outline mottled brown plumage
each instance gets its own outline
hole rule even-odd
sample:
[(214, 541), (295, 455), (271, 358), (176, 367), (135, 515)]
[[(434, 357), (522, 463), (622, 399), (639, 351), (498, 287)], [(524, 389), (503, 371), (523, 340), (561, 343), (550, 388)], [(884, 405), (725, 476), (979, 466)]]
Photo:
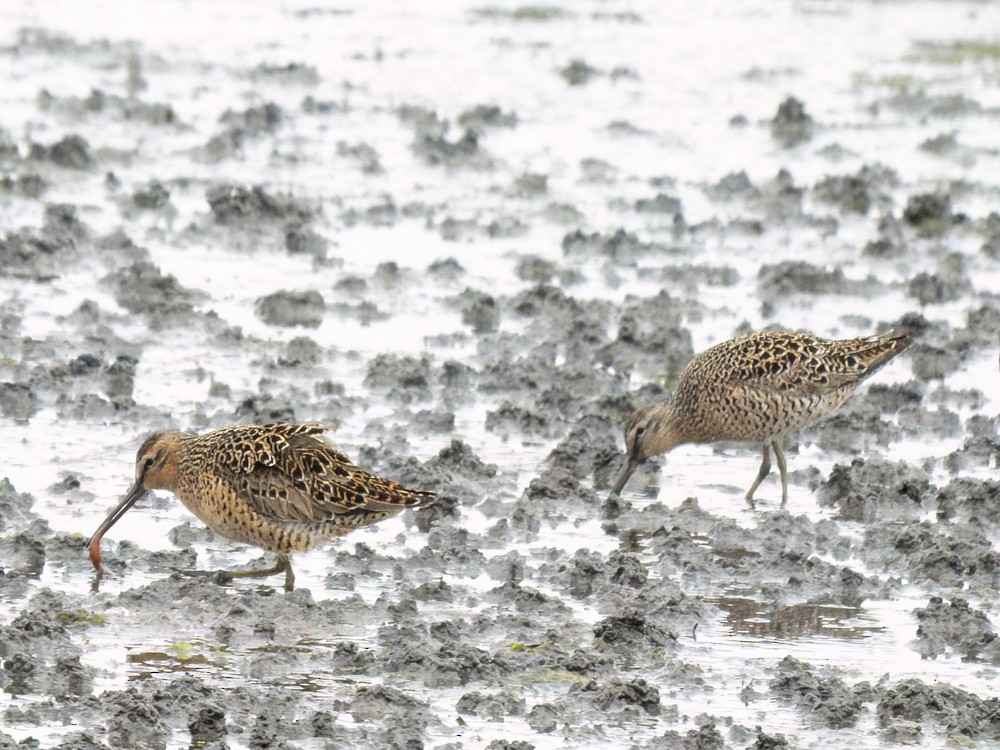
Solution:
[(326, 429), (314, 423), (292, 424), (280, 423), (230, 427), (202, 435), (162, 431), (149, 436), (137, 451), (135, 483), (122, 502), (101, 525), (89, 542), (91, 560), (100, 572), (100, 540), (109, 528), (148, 490), (167, 489), (212, 530), (228, 538), (277, 552), (278, 562), (273, 568), (221, 573), (224, 579), (247, 576), (262, 576), (285, 572), (287, 589), (291, 590), (294, 579), (288, 554), (306, 550), (359, 527), (368, 526), (408, 508), (425, 505), (433, 500), (433, 492), (410, 489), (369, 473), (351, 463), (348, 457), (317, 437)]
[(745, 496), (749, 506), (754, 507), (753, 494), (770, 470), (770, 449), (774, 450), (782, 481), (782, 506), (787, 500), (787, 470), (781, 444), (784, 434), (815, 423), (845, 402), (859, 384), (911, 344), (910, 335), (889, 333), (858, 339), (830, 340), (806, 334), (779, 331), (749, 334), (715, 345), (693, 359), (683, 371), (671, 398), (636, 410), (625, 425), (626, 462), (611, 494), (618, 494), (638, 465), (651, 456), (662, 454), (683, 443), (707, 443), (723, 440), (763, 441), (763, 459), (758, 475)]

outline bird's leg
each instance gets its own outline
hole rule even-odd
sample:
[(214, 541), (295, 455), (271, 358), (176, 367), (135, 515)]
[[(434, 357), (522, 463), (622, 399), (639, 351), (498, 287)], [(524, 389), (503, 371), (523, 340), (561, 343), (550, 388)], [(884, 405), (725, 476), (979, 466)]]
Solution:
[(781, 438), (775, 438), (771, 444), (774, 450), (775, 455), (780, 475), (782, 490), (782, 498), (781, 507), (784, 508), (786, 504), (788, 496), (788, 484), (786, 463), (781, 444)]
[(745, 498), (748, 504), (751, 509), (755, 508), (753, 495), (763, 480), (769, 473), (771, 468), (769, 443), (765, 442), (763, 447), (762, 462), (757, 477), (747, 492)]
[(291, 592), (294, 588), (294, 583), (295, 577), (290, 562), (290, 557), (287, 555), (282, 553), (278, 553), (278, 558), (279, 562), (284, 558), (285, 574), (285, 582), (284, 587), (287, 592)]

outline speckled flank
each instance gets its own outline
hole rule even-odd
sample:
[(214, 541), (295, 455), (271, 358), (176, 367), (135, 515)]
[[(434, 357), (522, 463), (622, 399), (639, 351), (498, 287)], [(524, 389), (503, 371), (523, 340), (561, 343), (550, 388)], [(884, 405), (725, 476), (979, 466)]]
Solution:
[(764, 443), (763, 459), (758, 476), (745, 497), (753, 508), (753, 494), (770, 469), (770, 450), (774, 450), (781, 474), (783, 505), (787, 498), (787, 473), (780, 439), (787, 433), (815, 423), (845, 402), (859, 384), (911, 343), (909, 335), (891, 333), (858, 339), (829, 340), (806, 334), (786, 332), (765, 332), (746, 335), (718, 344), (694, 358), (683, 371), (671, 398), (634, 411), (625, 427), (626, 463), (612, 493), (618, 493), (636, 467), (648, 457), (664, 453), (681, 444), (734, 440), (759, 441)]
[[(201, 436), (182, 437), (179, 446), (177, 483), (174, 491), (185, 506), (217, 533), (276, 552), (304, 551), (334, 536), (377, 522), (408, 507), (415, 507), (427, 502), (433, 493), (412, 490), (367, 472), (352, 464), (347, 456), (315, 437), (325, 430), (316, 424), (274, 424), (228, 428)], [(155, 454), (157, 444), (155, 440), (148, 451)]]
[[(278, 565), (259, 574), (285, 571), (288, 589), (293, 579), (287, 554), (304, 551), (351, 530), (376, 523), (404, 509), (428, 504), (435, 497), (432, 492), (413, 490), (364, 471), (318, 437), (325, 429), (313, 423), (293, 424), (281, 423), (230, 427), (200, 436), (173, 432), (155, 433), (145, 440), (137, 454), (135, 487), (94, 536), (93, 544), (144, 490), (161, 489), (172, 491), (188, 509), (214, 531), (226, 537), (278, 553)], [(249, 573), (242, 571), (226, 575), (232, 577)]]

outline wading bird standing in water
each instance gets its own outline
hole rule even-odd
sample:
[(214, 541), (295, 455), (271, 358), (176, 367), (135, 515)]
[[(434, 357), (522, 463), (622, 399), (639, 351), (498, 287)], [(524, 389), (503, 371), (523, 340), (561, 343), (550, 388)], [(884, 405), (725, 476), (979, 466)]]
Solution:
[(748, 334), (716, 345), (695, 357), (682, 372), (671, 398), (635, 410), (625, 426), (626, 462), (610, 494), (618, 495), (636, 468), (650, 456), (660, 455), (684, 443), (709, 443), (722, 440), (763, 442), (763, 459), (757, 476), (744, 497), (752, 509), (754, 493), (771, 469), (771, 449), (778, 463), (782, 488), (782, 508), (787, 500), (787, 469), (781, 441), (786, 433), (814, 424), (845, 402), (861, 382), (910, 345), (911, 336), (892, 332), (864, 338), (829, 340), (807, 334), (779, 331)]
[(229, 427), (203, 435), (162, 431), (149, 436), (137, 451), (135, 483), (117, 507), (105, 519), (89, 541), (89, 556), (99, 576), (102, 572), (100, 542), (105, 533), (150, 489), (168, 490), (213, 531), (228, 538), (278, 553), (273, 568), (218, 572), (222, 581), (242, 577), (262, 577), (285, 572), (285, 590), (292, 590), (295, 581), (288, 554), (306, 550), (355, 529), (376, 523), (407, 508), (423, 507), (434, 500), (434, 492), (410, 489), (365, 471), (318, 437), (326, 428), (314, 423), (293, 424), (280, 423)]

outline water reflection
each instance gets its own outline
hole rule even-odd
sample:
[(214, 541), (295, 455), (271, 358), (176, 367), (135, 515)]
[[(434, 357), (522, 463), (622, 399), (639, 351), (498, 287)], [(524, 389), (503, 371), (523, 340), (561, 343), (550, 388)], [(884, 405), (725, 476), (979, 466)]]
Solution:
[(203, 653), (188, 653), (186, 649), (170, 649), (172, 653), (165, 651), (143, 651), (126, 654), (126, 662), (128, 666), (128, 681), (138, 681), (147, 680), (157, 676), (177, 673), (184, 674), (203, 673), (208, 670), (221, 669), (222, 665), (210, 659)]
[(845, 640), (859, 640), (885, 631), (884, 627), (878, 624), (860, 608), (833, 604), (803, 603), (777, 607), (751, 598), (734, 596), (725, 596), (707, 600), (719, 606), (726, 614), (723, 621), (732, 633), (764, 638), (787, 639), (801, 639), (817, 637), (829, 637)]

